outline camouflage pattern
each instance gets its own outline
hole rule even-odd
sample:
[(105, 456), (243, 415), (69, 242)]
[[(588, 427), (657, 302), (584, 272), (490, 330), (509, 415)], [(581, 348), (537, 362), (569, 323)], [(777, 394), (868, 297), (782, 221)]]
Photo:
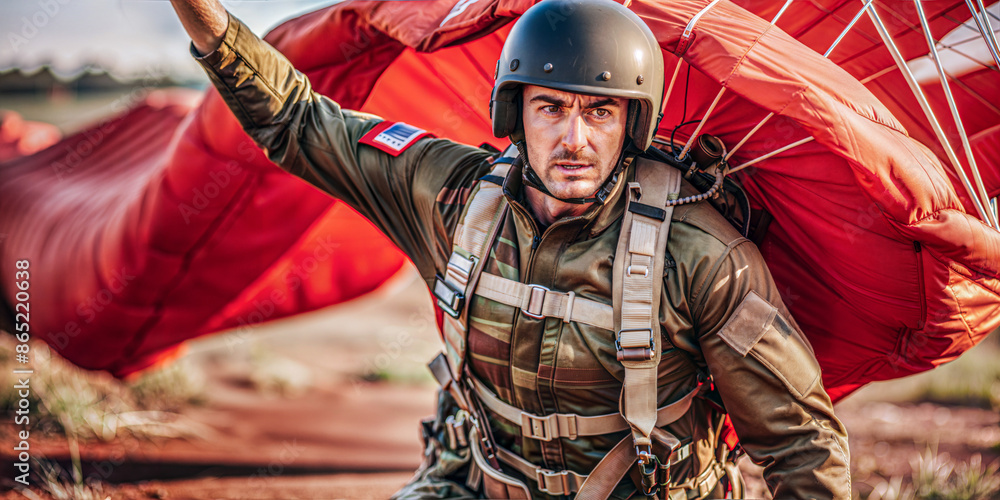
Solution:
[[(708, 203), (679, 206), (673, 213), (660, 309), (664, 349), (659, 369), (658, 406), (674, 401), (696, 386), (700, 376), (710, 372), (747, 454), (765, 467), (765, 478), (776, 498), (850, 498), (847, 433), (834, 415), (812, 349), (789, 314), (755, 245), (740, 236)], [(489, 152), (441, 139), (422, 139), (395, 157), (357, 141), (382, 119), (341, 109), (337, 103), (313, 92), (308, 81), (285, 58), (233, 17), (221, 48), (199, 60), (244, 128), (278, 165), (351, 205), (375, 224), (411, 258), (429, 287), (444, 270), (452, 248), (451, 237), (472, 187), (490, 169)], [(507, 403), (541, 416), (555, 412), (597, 415), (617, 412), (624, 368), (616, 359), (613, 332), (556, 318), (534, 319), (511, 307), (475, 296), (471, 299), (467, 357), (472, 372)], [(625, 199), (620, 185), (604, 205), (593, 205), (584, 215), (562, 219), (547, 228), (540, 228), (523, 198), (520, 167), (516, 162), (503, 185), (511, 209), (486, 263), (486, 272), (611, 304), (613, 262)], [(499, 444), (546, 468), (587, 473), (626, 433), (545, 442), (521, 437), (520, 428), (496, 417), (489, 422)], [(697, 399), (686, 416), (667, 427), (674, 435), (694, 441), (692, 457), (673, 468), (674, 481), (681, 482), (703, 470), (719, 452), (720, 416), (706, 400)], [(625, 498), (635, 491), (627, 476), (614, 495)], [(686, 182), (681, 196), (695, 193)], [(460, 473), (463, 467), (452, 467), (447, 473)]]

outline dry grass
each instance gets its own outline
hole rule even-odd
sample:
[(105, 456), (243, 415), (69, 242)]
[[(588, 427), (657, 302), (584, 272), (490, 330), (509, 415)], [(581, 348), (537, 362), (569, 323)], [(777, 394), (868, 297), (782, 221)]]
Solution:
[[(80, 442), (107, 441), (122, 437), (150, 440), (202, 435), (201, 427), (175, 413), (183, 407), (204, 402), (203, 383), (199, 375), (182, 361), (169, 368), (144, 374), (127, 384), (105, 373), (87, 371), (72, 365), (53, 353), (45, 344), (31, 343), (31, 351), (33, 371), (30, 381), (31, 392), (28, 399), (30, 404), (31, 434), (52, 437), (64, 436), (67, 441), (72, 466), (70, 471), (64, 470), (58, 463), (36, 455), (33, 470), (38, 478), (31, 482), (37, 486), (38, 492), (26, 489), (18, 490), (28, 499), (40, 498), (39, 493), (54, 499), (102, 500), (109, 497), (106, 486), (98, 482), (83, 482), (80, 450)], [(15, 365), (12, 337), (3, 333), (0, 337), (0, 413), (13, 414), (19, 400), (12, 371)]]
[(987, 465), (982, 464), (981, 455), (973, 455), (968, 462), (953, 462), (947, 453), (939, 454), (931, 448), (927, 448), (923, 454), (917, 455), (911, 459), (911, 483), (907, 485), (904, 476), (896, 476), (882, 481), (876, 485), (866, 500), (990, 500), (1000, 497), (1000, 460)]
[[(83, 370), (54, 355), (45, 344), (33, 343), (31, 349), (34, 372), (31, 378), (31, 413), (34, 433), (71, 435), (81, 440), (97, 440), (108, 441), (126, 434), (143, 439), (186, 435), (193, 434), (175, 411), (184, 407), (204, 402), (203, 385), (196, 371), (182, 361), (167, 369), (144, 374), (131, 383), (124, 383), (106, 373)], [(0, 412), (12, 413), (19, 398), (14, 387), (12, 338), (4, 334), (0, 339)]]
[[(95, 481), (85, 482), (80, 478), (79, 469), (75, 469), (72, 475), (60, 467), (58, 463), (45, 460), (40, 460), (36, 462), (36, 467), (39, 472), (40, 480), (38, 484), (40, 490), (54, 500), (107, 500), (113, 497), (108, 491), (108, 487), (102, 483)], [(40, 498), (33, 491), (25, 489), (19, 492), (28, 499), (34, 500)]]
[(249, 379), (253, 387), (262, 394), (271, 396), (292, 397), (304, 394), (312, 385), (312, 371), (305, 365), (292, 359), (275, 354), (259, 343), (255, 343), (251, 348), (249, 362)]

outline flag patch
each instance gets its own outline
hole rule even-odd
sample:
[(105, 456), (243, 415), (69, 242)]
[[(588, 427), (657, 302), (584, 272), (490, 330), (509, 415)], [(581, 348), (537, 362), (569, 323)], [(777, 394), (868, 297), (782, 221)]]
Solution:
[(397, 156), (418, 140), (422, 138), (431, 135), (426, 131), (401, 122), (395, 122), (383, 121), (367, 133), (360, 139), (360, 143), (369, 145), (381, 150), (393, 156)]

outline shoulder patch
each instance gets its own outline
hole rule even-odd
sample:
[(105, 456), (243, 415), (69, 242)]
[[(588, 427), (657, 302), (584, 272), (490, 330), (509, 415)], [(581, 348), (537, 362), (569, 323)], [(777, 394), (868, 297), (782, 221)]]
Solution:
[(360, 143), (372, 146), (393, 156), (398, 156), (418, 140), (431, 135), (426, 131), (401, 122), (382, 121), (360, 139)]
[(772, 325), (778, 315), (777, 308), (772, 305), (755, 292), (751, 290), (719, 331), (718, 335), (731, 347), (741, 355), (745, 357), (760, 340)]

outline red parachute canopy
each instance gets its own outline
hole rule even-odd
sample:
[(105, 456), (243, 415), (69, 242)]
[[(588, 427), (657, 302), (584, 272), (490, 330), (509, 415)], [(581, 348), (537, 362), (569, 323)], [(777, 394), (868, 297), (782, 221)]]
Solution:
[(61, 134), (56, 126), (49, 124), (26, 121), (17, 113), (9, 111), (0, 111), (0, 162), (22, 156), (29, 155), (53, 145), (61, 139)]
[[(761, 247), (784, 299), (817, 350), (827, 388), (836, 400), (864, 383), (918, 372), (954, 358), (1000, 324), (1000, 234), (975, 217), (970, 195), (942, 160), (946, 156), (916, 105), (903, 95), (891, 58), (867, 17), (857, 24), (827, 60), (821, 55), (857, 11), (841, 1), (793, 2), (776, 27), (769, 23), (783, 6), (780, 2), (754, 2), (752, 13), (727, 1), (688, 0), (665, 3), (632, 2), (629, 7), (649, 22), (665, 53), (669, 80), (677, 64), (683, 65), (667, 102), (658, 137), (668, 138), (677, 123), (704, 117), (702, 131), (718, 135), (731, 150), (769, 113), (775, 114), (741, 145), (730, 161), (735, 167), (791, 143), (813, 139), (735, 173), (756, 205), (775, 216)], [(123, 373), (143, 367), (180, 340), (261, 319), (271, 319), (342, 301), (372, 288), (398, 267), (399, 255), (345, 207), (270, 166), (249, 142), (213, 89), (198, 107), (144, 104), (119, 119), (123, 124), (61, 176), (50, 167), (89, 140), (83, 133), (39, 154), (0, 166), (0, 231), (14, 236), (3, 249), (4, 262), (29, 257), (38, 268), (31, 285), (41, 314), (32, 327), (76, 364)], [(490, 134), (488, 105), (494, 67), (509, 21), (530, 6), (530, 1), (466, 0), (455, 2), (346, 2), (284, 23), (266, 37), (312, 80), (314, 88), (349, 107), (408, 122), (463, 143), (503, 145)], [(986, 108), (986, 118), (964, 121), (991, 197), (998, 193), (996, 117)], [(889, 30), (908, 60), (927, 54), (911, 31), (917, 14), (897, 4), (876, 5), (881, 16), (895, 19)], [(960, 1), (933, 2), (932, 29), (936, 38), (970, 18), (959, 11)], [(987, 100), (999, 93), (995, 67), (958, 79)], [(109, 303), (88, 322), (79, 307), (108, 290)], [(967, 114), (984, 113), (971, 97), (956, 103)], [(116, 272), (134, 276), (122, 290), (112, 289)], [(11, 269), (2, 269), (8, 302), (13, 300)], [(941, 99), (932, 83), (924, 85), (942, 117)], [(304, 274), (289, 271), (311, 259), (318, 269)], [(323, 238), (340, 255), (320, 259)], [(694, 133), (690, 125), (676, 132), (682, 142)], [(74, 335), (65, 328), (70, 321), (79, 327)], [(141, 126), (156, 115), (157, 127)]]

